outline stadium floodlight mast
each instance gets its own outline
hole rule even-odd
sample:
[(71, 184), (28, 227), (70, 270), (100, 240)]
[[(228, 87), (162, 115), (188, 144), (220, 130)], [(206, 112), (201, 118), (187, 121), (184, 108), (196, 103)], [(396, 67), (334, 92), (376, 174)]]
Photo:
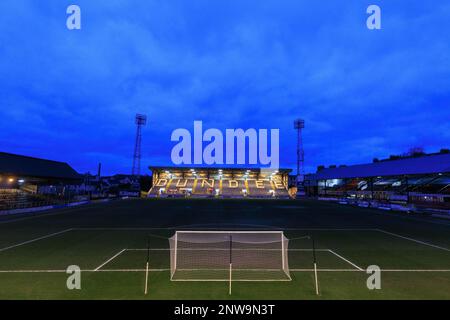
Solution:
[(294, 122), (294, 127), (297, 131), (297, 177), (296, 181), (298, 186), (298, 183), (303, 182), (304, 178), (303, 172), (304, 166), (304, 155), (302, 137), (302, 131), (305, 127), (305, 121), (302, 119), (296, 119)]
[(137, 128), (136, 135), (134, 150), (133, 163), (132, 171), (132, 175), (138, 177), (140, 176), (140, 168), (141, 150), (142, 128), (142, 126), (146, 125), (147, 120), (147, 116), (142, 114), (136, 114), (135, 119), (135, 123)]

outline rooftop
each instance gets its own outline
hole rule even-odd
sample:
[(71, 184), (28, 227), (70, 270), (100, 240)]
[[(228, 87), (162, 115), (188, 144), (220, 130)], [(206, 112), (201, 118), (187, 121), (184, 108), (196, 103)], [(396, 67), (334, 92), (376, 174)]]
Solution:
[(68, 163), (20, 155), (2, 152), (0, 152), (0, 175), (11, 175), (25, 177), (47, 178), (68, 179), (78, 179), (81, 177)]
[(450, 173), (450, 154), (434, 154), (432, 155), (426, 155), (419, 157), (398, 159), (398, 160), (383, 161), (367, 164), (354, 165), (342, 167), (330, 168), (326, 168), (319, 171), (314, 174), (309, 175), (310, 179), (315, 180), (335, 179), (344, 178), (358, 178), (384, 176), (409, 175), (427, 174)]

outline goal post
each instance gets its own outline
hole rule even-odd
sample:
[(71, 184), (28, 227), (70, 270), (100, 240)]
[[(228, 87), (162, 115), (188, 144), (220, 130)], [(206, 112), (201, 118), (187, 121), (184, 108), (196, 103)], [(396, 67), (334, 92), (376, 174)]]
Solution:
[(291, 281), (288, 260), (288, 240), (282, 231), (184, 231), (178, 231), (169, 239), (170, 249), (170, 277), (172, 281), (229, 281), (231, 290), (231, 281)]
[(231, 295), (232, 291), (232, 235), (230, 235), (229, 238), (229, 295)]
[(148, 289), (149, 271), (150, 253), (150, 241), (148, 238), (147, 247), (147, 258), (145, 270), (145, 283), (144, 294), (147, 295), (148, 293)]

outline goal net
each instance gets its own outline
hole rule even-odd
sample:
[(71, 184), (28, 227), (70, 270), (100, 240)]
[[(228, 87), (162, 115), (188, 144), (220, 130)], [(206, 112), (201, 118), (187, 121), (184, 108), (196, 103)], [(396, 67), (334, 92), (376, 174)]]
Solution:
[(291, 281), (288, 264), (288, 240), (281, 231), (177, 231), (169, 240), (170, 244), (170, 255), (171, 281)]

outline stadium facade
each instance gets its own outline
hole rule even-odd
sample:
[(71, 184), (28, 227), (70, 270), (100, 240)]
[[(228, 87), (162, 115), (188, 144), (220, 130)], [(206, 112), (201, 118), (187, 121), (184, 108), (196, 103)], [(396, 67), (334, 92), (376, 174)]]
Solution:
[(83, 179), (71, 166), (64, 162), (60, 162), (8, 153), (0, 152), (0, 211), (5, 210), (55, 204), (60, 198), (64, 198), (72, 188), (78, 188)]
[(240, 168), (226, 168), (176, 167), (150, 167), (152, 174), (152, 187), (148, 193), (148, 197), (183, 197), (206, 198), (277, 198), (286, 199), (290, 198), (288, 188), (288, 184), (290, 169), (282, 169), (276, 170), (270, 169)]
[(450, 211), (450, 153), (441, 153), (393, 160), (383, 160), (368, 164), (323, 168), (314, 174), (306, 175), (305, 184), (307, 195), (317, 197), (322, 200), (335, 200), (347, 202), (356, 202), (362, 205), (373, 206), (391, 206), (403, 207), (407, 210), (424, 208)]
[(25, 189), (35, 193), (45, 193), (39, 192), (42, 188), (46, 188), (51, 185), (58, 186), (58, 185), (77, 184), (84, 178), (74, 170), (68, 163), (26, 156), (8, 153), (0, 152), (0, 188), (4, 189), (9, 188), (20, 188)]

